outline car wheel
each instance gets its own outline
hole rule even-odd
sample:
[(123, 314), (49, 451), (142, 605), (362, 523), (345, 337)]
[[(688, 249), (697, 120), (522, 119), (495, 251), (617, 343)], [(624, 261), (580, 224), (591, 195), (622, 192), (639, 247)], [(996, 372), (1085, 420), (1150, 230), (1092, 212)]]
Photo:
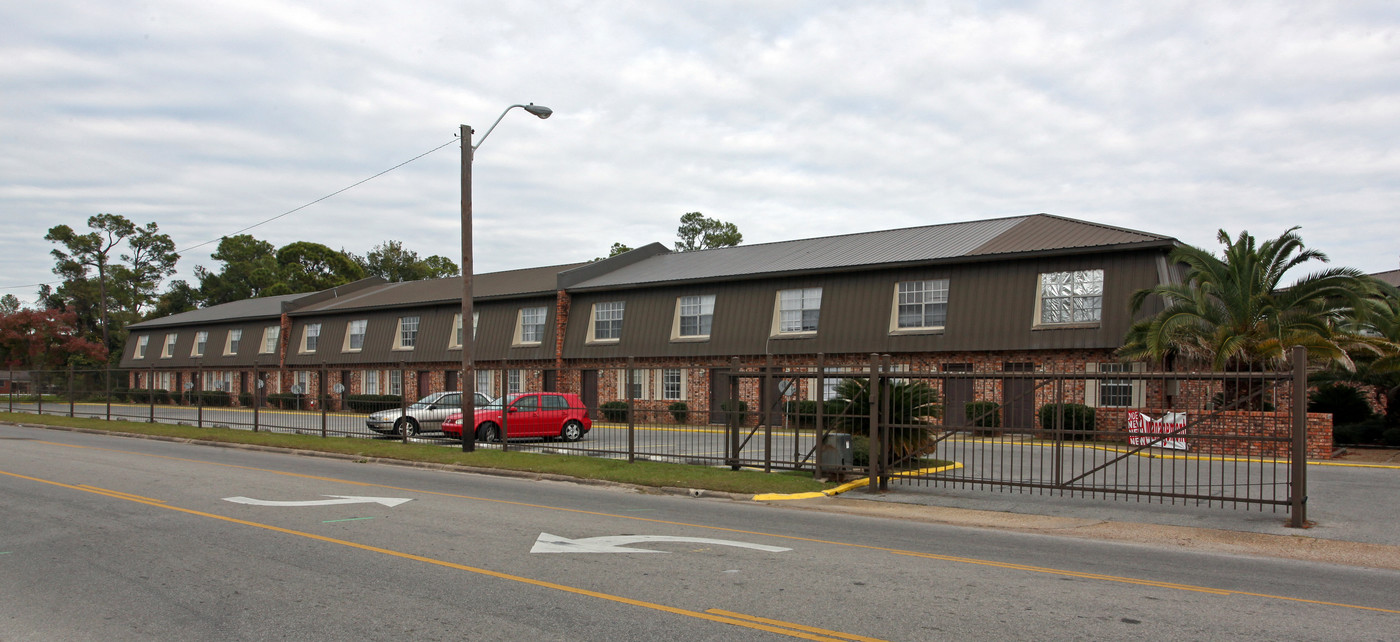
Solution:
[(582, 426), (578, 421), (570, 420), (563, 425), (560, 436), (564, 441), (576, 441), (582, 438), (583, 434), (583, 430)]
[(490, 443), (494, 443), (500, 441), (500, 434), (498, 426), (489, 422), (482, 425), (478, 430), (478, 441)]
[(420, 425), (412, 418), (399, 419), (395, 426), (396, 433), (400, 435), (405, 435), (409, 437), (414, 437), (420, 435)]

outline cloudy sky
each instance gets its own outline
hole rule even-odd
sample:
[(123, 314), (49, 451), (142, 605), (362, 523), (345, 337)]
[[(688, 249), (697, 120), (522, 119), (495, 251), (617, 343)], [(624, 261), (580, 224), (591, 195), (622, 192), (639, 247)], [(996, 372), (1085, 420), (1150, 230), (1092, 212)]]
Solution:
[(700, 0), (687, 2), (361, 2), (49, 0), (0, 4), (0, 291), (32, 301), (37, 283), (54, 282), (47, 229), (105, 211), (160, 225), (183, 252), (176, 278), (190, 278), (221, 237), (304, 205), (435, 149), (394, 171), (247, 232), (277, 245), (307, 239), (360, 254), (391, 238), (418, 252), (459, 258), (459, 124), (484, 132), (508, 104), (534, 102), (556, 111), (548, 121), (513, 110), (478, 151), (474, 168), (476, 266), (482, 272), (581, 261), (604, 255), (612, 244), (673, 243), (679, 216), (691, 210), (738, 225), (746, 244), (1043, 212), (1163, 234), (1215, 250), (1218, 228), (1270, 238), (1297, 224), (1306, 242), (1342, 264), (1373, 272), (1400, 268), (1400, 6), (1394, 2), (861, 2)]

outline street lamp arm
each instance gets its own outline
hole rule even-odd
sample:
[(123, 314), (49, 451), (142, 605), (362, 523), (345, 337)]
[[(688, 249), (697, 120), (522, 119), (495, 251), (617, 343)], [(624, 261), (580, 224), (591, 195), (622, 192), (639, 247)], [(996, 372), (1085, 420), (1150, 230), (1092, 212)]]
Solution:
[(552, 114), (552, 110), (547, 107), (535, 105), (531, 103), (527, 105), (517, 104), (507, 107), (492, 125), (486, 131), (471, 149), (476, 151), (489, 135), (509, 111), (515, 108), (521, 108), (533, 114), (542, 119), (548, 119)]

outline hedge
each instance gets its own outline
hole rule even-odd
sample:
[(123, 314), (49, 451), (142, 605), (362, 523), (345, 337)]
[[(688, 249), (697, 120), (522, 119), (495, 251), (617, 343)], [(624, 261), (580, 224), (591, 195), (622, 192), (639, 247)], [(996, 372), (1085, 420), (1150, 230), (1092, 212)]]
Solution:
[(676, 401), (669, 405), (668, 410), (676, 423), (686, 423), (689, 415), (689, 409), (687, 404), (683, 401)]
[(599, 408), (601, 413), (606, 421), (614, 423), (621, 423), (627, 421), (628, 402), (624, 401), (612, 401), (601, 404)]
[(382, 395), (361, 394), (357, 395), (346, 395), (345, 400), (346, 409), (355, 412), (369, 413), (401, 407), (403, 402), (401, 395)]
[(1046, 431), (1053, 431), (1056, 427), (1057, 417), (1063, 407), (1063, 423), (1061, 427), (1066, 431), (1062, 438), (1066, 440), (1092, 440), (1096, 421), (1096, 415), (1094, 409), (1082, 404), (1065, 403), (1061, 404), (1046, 404), (1039, 409), (1038, 416), (1041, 428)]

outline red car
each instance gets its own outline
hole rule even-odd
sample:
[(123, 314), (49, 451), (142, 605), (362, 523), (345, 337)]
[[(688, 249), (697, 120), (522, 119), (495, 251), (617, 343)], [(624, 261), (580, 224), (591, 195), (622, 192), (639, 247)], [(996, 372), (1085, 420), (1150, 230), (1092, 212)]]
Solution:
[[(591, 420), (579, 395), (570, 393), (541, 392), (513, 394), (506, 397), (506, 408), (503, 414), (499, 400), (491, 405), (475, 408), (475, 425), (476, 441), (499, 442), (503, 431), (510, 438), (558, 438), (568, 441), (577, 441), (591, 430)], [(449, 415), (442, 423), (441, 430), (447, 437), (462, 439), (462, 412)]]

